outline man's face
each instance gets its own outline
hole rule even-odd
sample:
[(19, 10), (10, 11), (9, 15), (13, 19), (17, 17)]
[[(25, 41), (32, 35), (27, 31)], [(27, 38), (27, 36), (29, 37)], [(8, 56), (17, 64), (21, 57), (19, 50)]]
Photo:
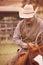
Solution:
[(28, 22), (33, 22), (34, 18), (34, 17), (30, 18), (25, 18), (25, 21)]

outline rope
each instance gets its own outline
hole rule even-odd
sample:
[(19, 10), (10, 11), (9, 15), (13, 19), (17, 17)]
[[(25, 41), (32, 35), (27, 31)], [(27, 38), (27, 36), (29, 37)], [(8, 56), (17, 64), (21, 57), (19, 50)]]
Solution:
[[(43, 31), (41, 31), (37, 36), (36, 40), (34, 41), (37, 43), (35, 43), (38, 49), (40, 54), (41, 54), (41, 50), (39, 46), (42, 45), (43, 45)], [(42, 56), (42, 63), (43, 61), (43, 54)], [(39, 42), (40, 42), (40, 43), (39, 44)]]

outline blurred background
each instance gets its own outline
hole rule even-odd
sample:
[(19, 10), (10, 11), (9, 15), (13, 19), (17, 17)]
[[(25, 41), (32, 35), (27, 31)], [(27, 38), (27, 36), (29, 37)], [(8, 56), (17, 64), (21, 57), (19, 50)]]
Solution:
[(20, 47), (14, 44), (13, 40), (13, 36), (15, 28), (20, 20), (21, 20), (19, 17), (19, 10), (22, 6), (23, 8), (25, 4), (32, 4), (34, 8), (35, 9), (38, 5), (39, 9), (37, 13), (37, 17), (38, 16), (43, 19), (43, 0), (0, 0), (0, 65), (5, 65), (9, 59), (16, 55), (17, 49), (20, 48)]

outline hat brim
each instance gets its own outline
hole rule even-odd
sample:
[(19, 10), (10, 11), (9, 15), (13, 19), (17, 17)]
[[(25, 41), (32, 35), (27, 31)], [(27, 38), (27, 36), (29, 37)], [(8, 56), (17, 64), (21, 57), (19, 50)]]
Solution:
[(23, 12), (23, 8), (21, 8), (19, 12), (19, 17), (22, 18), (31, 18), (36, 14), (37, 10), (37, 9), (33, 12), (35, 13), (28, 14), (24, 14)]
[(22, 13), (22, 15), (20, 12), (19, 17), (22, 18), (32, 18), (35, 14), (34, 13), (30, 14), (26, 14)]

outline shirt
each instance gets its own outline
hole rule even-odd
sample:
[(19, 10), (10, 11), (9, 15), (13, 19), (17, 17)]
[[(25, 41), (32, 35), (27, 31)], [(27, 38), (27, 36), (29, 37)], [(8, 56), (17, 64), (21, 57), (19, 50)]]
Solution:
[[(23, 22), (23, 20), (18, 23), (16, 28), (15, 29), (13, 37), (14, 43), (17, 44), (23, 48), (25, 47), (27, 42), (24, 41), (22, 35), (20, 27)], [(37, 17), (36, 18), (38, 23), (40, 23), (39, 26), (39, 30), (37, 34), (36, 38), (36, 40), (38, 35), (42, 30), (43, 32), (43, 20)], [(34, 34), (35, 32), (36, 34), (35, 29), (37, 30), (37, 28), (34, 29), (35, 25), (33, 26)], [(29, 36), (30, 34), (32, 38), (33, 38), (30, 31), (29, 32)], [(31, 42), (30, 40), (29, 42)], [(23, 29), (24, 29), (24, 28), (23, 27)], [(32, 29), (31, 30), (32, 32)], [(22, 30), (22, 32), (23, 32), (23, 31)], [(26, 30), (26, 32), (27, 32), (27, 31)], [(27, 36), (28, 36), (28, 35), (27, 34)], [(24, 38), (25, 40), (25, 37)], [(29, 38), (28, 37), (28, 39), (29, 39)]]

